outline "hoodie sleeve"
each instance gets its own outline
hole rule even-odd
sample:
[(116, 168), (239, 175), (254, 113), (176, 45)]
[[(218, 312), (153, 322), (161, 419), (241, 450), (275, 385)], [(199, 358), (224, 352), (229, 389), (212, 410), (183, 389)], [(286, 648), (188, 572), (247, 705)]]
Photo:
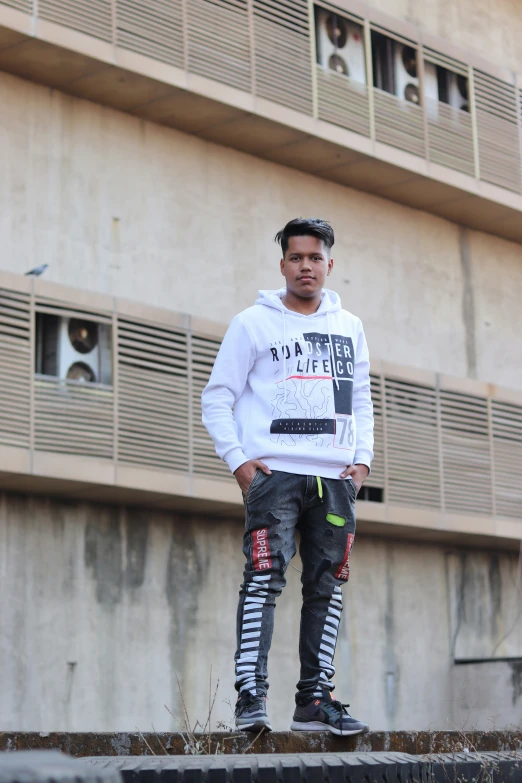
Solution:
[(359, 320), (359, 328), (357, 344), (355, 352), (354, 382), (352, 408), (356, 423), (356, 446), (353, 464), (361, 463), (370, 468), (373, 457), (374, 428), (373, 407), (371, 395), (369, 371), (370, 369), (368, 349), (362, 325)]
[(202, 420), (214, 443), (218, 456), (226, 462), (233, 474), (248, 459), (239, 440), (237, 426), (233, 416), (233, 407), (242, 393), (255, 360), (255, 347), (249, 332), (237, 315), (232, 321), (226, 333), (220, 348), (208, 383), (202, 394)]

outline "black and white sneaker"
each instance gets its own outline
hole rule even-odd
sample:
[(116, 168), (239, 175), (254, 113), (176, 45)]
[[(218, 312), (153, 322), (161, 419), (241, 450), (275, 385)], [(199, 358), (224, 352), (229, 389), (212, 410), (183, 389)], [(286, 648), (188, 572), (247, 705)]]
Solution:
[(266, 697), (260, 696), (255, 696), (247, 691), (239, 696), (235, 709), (235, 718), (236, 728), (239, 730), (252, 732), (271, 731), (272, 728), (266, 712)]
[(338, 736), (350, 736), (369, 731), (369, 726), (353, 718), (347, 711), (348, 705), (344, 705), (334, 699), (327, 690), (321, 698), (314, 698), (307, 704), (303, 706), (297, 706), (290, 729), (294, 731), (328, 731)]

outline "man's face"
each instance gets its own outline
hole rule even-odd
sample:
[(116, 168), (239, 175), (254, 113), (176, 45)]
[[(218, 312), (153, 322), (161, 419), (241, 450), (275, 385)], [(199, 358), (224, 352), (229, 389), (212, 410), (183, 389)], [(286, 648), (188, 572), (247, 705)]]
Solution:
[(317, 295), (324, 286), (326, 276), (330, 273), (333, 266), (333, 261), (321, 240), (313, 236), (294, 236), (289, 239), (287, 252), (280, 263), (281, 272), (286, 280), (287, 290), (299, 298), (309, 299)]

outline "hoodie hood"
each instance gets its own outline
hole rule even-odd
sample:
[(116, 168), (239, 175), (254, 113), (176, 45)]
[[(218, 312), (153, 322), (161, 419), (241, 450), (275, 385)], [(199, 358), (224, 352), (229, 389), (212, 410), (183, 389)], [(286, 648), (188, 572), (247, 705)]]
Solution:
[(329, 289), (323, 288), (321, 295), (321, 303), (318, 309), (315, 313), (309, 315), (305, 315), (289, 309), (282, 303), (282, 298), (286, 293), (286, 288), (282, 288), (277, 290), (260, 290), (258, 293), (258, 298), (255, 303), (257, 305), (263, 305), (296, 317), (310, 318), (323, 316), (328, 313), (337, 312), (341, 310), (341, 301), (339, 295), (335, 292)]

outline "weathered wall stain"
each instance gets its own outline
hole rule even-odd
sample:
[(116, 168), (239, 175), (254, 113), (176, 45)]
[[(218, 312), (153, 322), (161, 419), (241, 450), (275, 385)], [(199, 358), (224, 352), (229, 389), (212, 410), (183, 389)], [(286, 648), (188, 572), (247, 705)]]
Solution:
[(497, 638), (499, 631), (499, 619), (501, 614), (502, 604), (502, 585), (499, 558), (496, 553), (492, 553), (489, 557), (489, 566), (488, 570), (490, 602), (490, 631), (492, 638)]
[(110, 607), (118, 603), (121, 599), (123, 582), (122, 561), (122, 538), (120, 524), (120, 513), (118, 509), (111, 507), (93, 507), (88, 508), (84, 542), (84, 555), (86, 567), (91, 570), (96, 582), (96, 598), (99, 603)]
[(182, 518), (175, 516), (168, 525), (170, 545), (165, 583), (165, 594), (169, 605), (170, 617), (170, 638), (169, 649), (171, 666), (174, 676), (172, 688), (170, 708), (174, 711), (181, 706), (182, 696), (178, 679), (182, 682), (185, 668), (186, 654), (189, 644), (189, 637), (197, 630), (199, 597), (203, 588), (208, 564), (198, 550), (198, 544), (195, 527), (195, 520), (189, 516)]
[(465, 342), (467, 369), (467, 374), (473, 378), (477, 378), (477, 353), (475, 331), (475, 309), (473, 285), (472, 272), (472, 266), (469, 239), (469, 229), (463, 227), (459, 227), (459, 241), (461, 266), (463, 282), (462, 295), (462, 315), (465, 334)]
[(394, 565), (393, 550), (392, 546), (387, 546), (386, 551), (386, 603), (384, 620), (385, 632), (385, 647), (384, 651), (385, 661), (385, 693), (386, 713), (391, 725), (395, 716), (397, 705), (397, 664), (395, 652), (395, 610), (394, 601), (393, 578)]
[(149, 527), (148, 521), (149, 517), (149, 513), (145, 510), (140, 508), (134, 509), (129, 507), (125, 512), (124, 521), (125, 543), (125, 572), (124, 579), (126, 587), (137, 589), (143, 585), (147, 558)]
[[(8, 729), (51, 730), (146, 730), (153, 724), (158, 731), (177, 729), (163, 705), (181, 716), (176, 672), (193, 720), (205, 718), (208, 709), (209, 673), (221, 682), (213, 719), (231, 722), (228, 701), (235, 701), (232, 660), (235, 644), (235, 612), (243, 562), (241, 551), (242, 524), (236, 521), (149, 509), (132, 509), (6, 494), (0, 505), (0, 571), (3, 599), (0, 603), (0, 667), (3, 689), (0, 704), (0, 724)], [(456, 726), (469, 694), (473, 726), (490, 727), (489, 716), (498, 714), (497, 726), (519, 723), (522, 681), (520, 669), (507, 663), (453, 666), (446, 606), (457, 598), (463, 584), (462, 630), (469, 634), (478, 615), (469, 602), (484, 603), (482, 632), (491, 644), (491, 617), (499, 606), (498, 571), (501, 578), (501, 610), (506, 616), (497, 631), (505, 634), (514, 622), (513, 588), (517, 560), (512, 554), (453, 550), (449, 580), (444, 579), (445, 546), (379, 539), (360, 533), (344, 623), (350, 622), (350, 635), (342, 630), (335, 677), (337, 694), (375, 728), (448, 726), (449, 699)], [(297, 649), (301, 590), (299, 575), (293, 569), (277, 608), (273, 652), (269, 662), (272, 687), (268, 704), (276, 728), (289, 726), (298, 671)], [(513, 644), (518, 628), (504, 645)]]
[(522, 695), (522, 661), (517, 661), (515, 662), (510, 662), (511, 672), (512, 696), (512, 703), (514, 706)]
[(522, 656), (522, 626), (512, 620), (518, 615), (519, 598), (516, 593), (516, 580), (517, 558), (514, 553), (484, 552), (454, 552), (448, 554), (448, 587), (452, 618), (452, 658), (459, 660), (486, 660), (500, 658)]

